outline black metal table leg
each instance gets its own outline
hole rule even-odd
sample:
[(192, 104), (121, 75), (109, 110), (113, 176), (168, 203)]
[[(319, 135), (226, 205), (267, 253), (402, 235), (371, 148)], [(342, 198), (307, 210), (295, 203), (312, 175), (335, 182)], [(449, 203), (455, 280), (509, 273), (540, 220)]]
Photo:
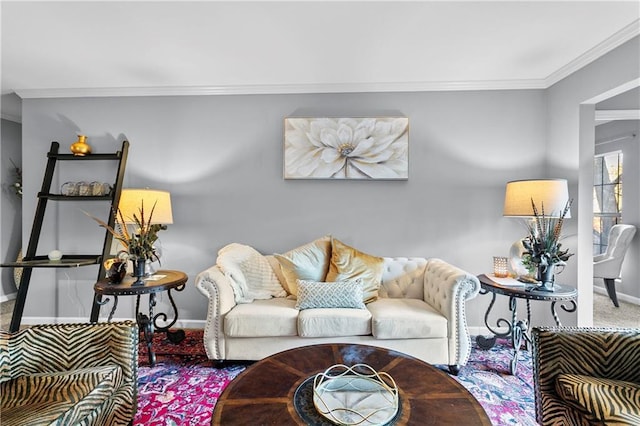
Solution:
[[(163, 327), (158, 324), (159, 319), (166, 323), (168, 320), (168, 315), (163, 312), (156, 314), (153, 318), (153, 322), (156, 332), (165, 332), (167, 336), (168, 340), (175, 344), (179, 343), (185, 338), (185, 334), (184, 330), (171, 331), (170, 328), (177, 322), (178, 318), (178, 310), (170, 290), (167, 291), (171, 305), (173, 309), (173, 320)], [(184, 285), (176, 288), (177, 291), (181, 291), (184, 289)]]
[(517, 320), (517, 299), (511, 296), (509, 302), (512, 313), (512, 343), (514, 352), (512, 360), (510, 364), (510, 370), (512, 375), (515, 375), (517, 369), (519, 354), (523, 339), (526, 338), (528, 330), (528, 320)]
[(149, 314), (148, 316), (139, 311), (139, 300), (140, 296), (137, 296), (136, 308), (137, 314), (137, 320), (139, 327), (143, 332), (148, 352), (149, 362), (151, 366), (155, 366), (156, 362), (156, 357), (152, 345), (153, 341), (154, 327), (152, 319), (153, 317), (153, 311), (156, 304), (156, 297), (155, 293), (149, 293)]
[[(577, 308), (576, 302), (574, 300), (570, 300), (571, 305), (572, 306), (568, 307), (563, 303), (562, 302), (560, 306), (565, 312), (572, 313), (570, 312), (575, 312)], [(556, 301), (551, 302), (551, 311), (555, 322), (557, 326), (561, 326), (561, 323), (558, 315), (555, 309)]]
[[(484, 319), (485, 325), (493, 335), (490, 337), (480, 335), (476, 337), (476, 342), (479, 348), (485, 350), (491, 349), (495, 344), (498, 337), (506, 337), (512, 334), (512, 326), (510, 322), (503, 318), (499, 318), (496, 322), (496, 327), (506, 327), (506, 331), (501, 332), (493, 328), (489, 323), (489, 316), (496, 299), (496, 293), (491, 292), (492, 299), (485, 314)], [(479, 294), (485, 294), (489, 292), (486, 289), (481, 289)]]

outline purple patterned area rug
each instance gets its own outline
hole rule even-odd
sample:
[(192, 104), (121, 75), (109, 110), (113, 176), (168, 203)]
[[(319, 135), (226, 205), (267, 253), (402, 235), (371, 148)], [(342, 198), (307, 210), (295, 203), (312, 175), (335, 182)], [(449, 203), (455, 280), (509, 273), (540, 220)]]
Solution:
[(517, 375), (510, 375), (510, 363), (513, 356), (513, 350), (510, 341), (503, 339), (498, 339), (496, 345), (489, 350), (483, 350), (478, 348), (473, 337), (473, 348), (468, 363), (461, 370), (458, 376), (452, 376), (470, 391), (482, 406), (489, 417), (493, 425), (537, 426), (538, 424), (535, 420), (535, 406), (531, 352), (526, 350), (519, 351)]
[[(171, 426), (176, 425), (210, 425), (212, 413), (216, 402), (227, 385), (246, 368), (246, 364), (229, 365), (218, 369), (205, 356), (202, 341), (202, 330), (186, 330), (186, 338), (178, 345), (169, 342), (163, 333), (154, 337), (154, 347), (157, 353), (157, 363), (155, 367), (149, 366), (145, 347), (141, 344), (139, 361), (138, 384), (138, 409), (133, 425)], [(513, 351), (510, 344), (506, 339), (498, 339), (496, 346), (489, 350), (482, 350), (477, 347), (473, 338), (473, 349), (468, 364), (462, 368), (458, 377), (452, 376), (468, 389), (483, 407), (494, 425), (536, 426), (535, 415), (531, 355), (529, 351), (520, 351), (517, 375), (513, 376), (508, 372)]]

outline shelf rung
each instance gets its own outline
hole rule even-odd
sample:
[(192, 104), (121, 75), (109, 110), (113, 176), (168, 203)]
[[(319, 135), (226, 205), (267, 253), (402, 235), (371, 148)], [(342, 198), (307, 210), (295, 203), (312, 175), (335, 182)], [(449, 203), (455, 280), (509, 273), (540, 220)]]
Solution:
[(65, 201), (97, 201), (102, 200), (109, 201), (113, 200), (112, 195), (94, 196), (70, 196), (59, 194), (43, 193), (42, 192), (38, 193), (38, 198), (44, 198), (52, 200)]
[(62, 260), (55, 261), (49, 260), (47, 256), (36, 256), (35, 259), (4, 263), (0, 265), (2, 267), (42, 268), (67, 268), (93, 265), (99, 263), (101, 256), (99, 255), (70, 255), (68, 256), (63, 256)]
[(72, 154), (56, 154), (48, 153), (47, 158), (55, 158), (62, 161), (67, 160), (87, 161), (96, 160), (119, 160), (121, 156), (121, 152), (119, 151), (115, 153), (104, 153), (90, 154), (83, 156), (76, 156)]

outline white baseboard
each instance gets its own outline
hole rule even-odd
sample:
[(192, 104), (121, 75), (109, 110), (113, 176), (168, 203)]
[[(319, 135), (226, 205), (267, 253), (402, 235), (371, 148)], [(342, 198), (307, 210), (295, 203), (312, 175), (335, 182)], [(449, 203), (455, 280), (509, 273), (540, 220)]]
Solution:
[(17, 296), (17, 292), (12, 293), (7, 295), (0, 295), (0, 303), (15, 299)]
[[(88, 318), (72, 317), (55, 318), (49, 317), (23, 317), (22, 322), (21, 323), (25, 325), (50, 324), (77, 323), (83, 323), (88, 322)], [(178, 320), (172, 328), (191, 329), (204, 329), (207, 321), (201, 320)], [(473, 336), (481, 335), (486, 336), (493, 335), (486, 326), (471, 326), (468, 327), (470, 335)], [(112, 322), (131, 320), (131, 318), (113, 318)], [(107, 318), (105, 317), (99, 318), (99, 322), (106, 322)]]
[[(89, 322), (89, 319), (84, 317), (23, 317), (21, 323), (25, 325), (50, 324), (81, 323), (85, 323)], [(206, 320), (178, 320), (171, 328), (194, 329), (205, 329)], [(111, 322), (131, 320), (131, 318), (113, 318)], [(107, 322), (107, 317), (100, 317), (98, 322)]]
[[(618, 300), (620, 301), (624, 301), (635, 305), (640, 305), (640, 298), (628, 295), (623, 293), (618, 293), (616, 290), (616, 295)], [(593, 290), (597, 293), (602, 294), (608, 297), (608, 294), (605, 288), (596, 286), (593, 286)]]
[[(53, 317), (23, 317), (22, 324), (28, 325), (45, 324), (74, 323), (81, 323), (88, 322), (88, 318), (82, 317), (63, 317), (59, 318)], [(193, 329), (204, 329), (206, 324), (206, 320), (178, 320), (172, 328)], [(493, 335), (486, 326), (468, 326), (469, 332), (472, 336), (482, 335), (484, 336)], [(635, 297), (619, 293), (617, 295), (619, 300), (638, 305), (640, 305), (640, 298)], [(594, 286), (594, 291), (600, 294), (607, 295), (606, 289), (600, 287)], [(2, 297), (7, 297), (7, 300), (15, 299), (16, 293)], [(111, 321), (120, 321), (129, 320), (132, 318), (115, 318)], [(107, 317), (100, 317), (98, 321), (103, 322), (107, 321)]]
[(486, 336), (494, 334), (490, 332), (486, 326), (469, 326), (468, 328), (470, 335), (474, 336), (481, 335)]

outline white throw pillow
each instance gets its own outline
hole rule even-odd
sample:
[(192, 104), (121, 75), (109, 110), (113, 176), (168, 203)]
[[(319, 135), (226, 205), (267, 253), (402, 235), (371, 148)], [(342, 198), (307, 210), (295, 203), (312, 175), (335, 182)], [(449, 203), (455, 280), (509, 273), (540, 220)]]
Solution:
[(273, 254), (280, 264), (282, 273), (285, 279), (284, 285), (289, 294), (297, 297), (297, 280), (321, 281), (325, 281), (329, 265), (331, 253), (331, 243), (330, 236), (325, 236), (299, 247), (282, 254)]
[(232, 243), (219, 250), (216, 264), (222, 272), (230, 281), (233, 288), (236, 303), (250, 303), (256, 299), (268, 299), (272, 297), (284, 297), (287, 293), (281, 285), (266, 257), (250, 246), (236, 243)]
[(320, 282), (301, 280), (297, 281), (298, 296), (297, 297), (296, 309), (333, 308), (346, 308), (367, 309), (363, 302), (363, 289), (361, 279), (351, 281), (329, 282)]

